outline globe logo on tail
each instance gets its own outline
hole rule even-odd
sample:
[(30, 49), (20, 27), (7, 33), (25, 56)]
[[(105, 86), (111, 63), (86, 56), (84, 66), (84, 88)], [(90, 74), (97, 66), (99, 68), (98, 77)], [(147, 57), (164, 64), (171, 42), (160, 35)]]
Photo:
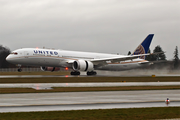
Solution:
[[(136, 50), (135, 49), (134, 55), (145, 54), (145, 51), (143, 46), (141, 45), (139, 45)], [(145, 56), (140, 56), (142, 57), (138, 57), (141, 59), (145, 59)]]

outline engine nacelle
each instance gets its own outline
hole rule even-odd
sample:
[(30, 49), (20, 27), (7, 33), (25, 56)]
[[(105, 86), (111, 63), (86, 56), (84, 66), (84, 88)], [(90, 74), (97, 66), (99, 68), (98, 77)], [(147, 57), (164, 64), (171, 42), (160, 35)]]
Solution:
[(61, 69), (58, 67), (42, 67), (44, 66), (40, 67), (42, 71), (51, 71), (51, 72), (55, 71), (59, 71)]
[(73, 66), (72, 66), (75, 71), (93, 71), (94, 70), (94, 66), (92, 62), (84, 60), (77, 60), (79, 61), (74, 61), (73, 64)]

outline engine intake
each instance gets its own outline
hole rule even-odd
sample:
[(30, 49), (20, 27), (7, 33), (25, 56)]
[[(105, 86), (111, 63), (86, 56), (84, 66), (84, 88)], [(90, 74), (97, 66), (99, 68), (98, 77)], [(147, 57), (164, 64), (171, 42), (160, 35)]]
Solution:
[(72, 66), (75, 71), (93, 71), (94, 70), (94, 66), (92, 62), (84, 60), (77, 60), (79, 61), (74, 61), (73, 64), (73, 66)]
[(40, 67), (42, 71), (51, 71), (51, 72), (55, 71), (59, 71), (61, 69), (58, 67)]

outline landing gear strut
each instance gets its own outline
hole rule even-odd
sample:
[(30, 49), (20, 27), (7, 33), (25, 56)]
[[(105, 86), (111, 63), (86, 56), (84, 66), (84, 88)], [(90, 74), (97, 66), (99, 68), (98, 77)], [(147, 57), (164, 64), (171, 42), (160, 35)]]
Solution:
[(20, 72), (22, 71), (21, 65), (18, 65), (19, 67), (17, 71)]
[(80, 72), (78, 71), (73, 71), (69, 74), (74, 75), (80, 75)]
[(87, 75), (95, 75), (98, 74), (94, 71), (89, 72), (88, 70)]

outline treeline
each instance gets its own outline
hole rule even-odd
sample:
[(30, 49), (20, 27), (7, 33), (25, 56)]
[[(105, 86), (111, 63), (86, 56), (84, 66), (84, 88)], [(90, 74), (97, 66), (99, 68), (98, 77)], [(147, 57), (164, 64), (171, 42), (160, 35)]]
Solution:
[[(155, 47), (153, 51), (153, 53), (158, 53), (163, 52), (160, 54), (152, 55), (146, 56), (146, 60), (151, 61), (157, 61), (162, 60), (166, 60), (166, 56), (164, 52), (160, 46), (159, 45)], [(148, 53), (151, 53), (151, 50), (149, 49)]]
[(12, 64), (11, 64), (6, 61), (6, 57), (11, 53), (10, 49), (6, 47), (3, 47), (1, 44), (0, 47), (0, 68), (8, 68), (12, 66)]
[[(150, 68), (155, 69), (163, 69), (172, 70), (176, 70), (180, 68), (179, 65), (180, 59), (179, 61), (178, 52), (178, 47), (176, 46), (175, 50), (173, 54), (174, 54), (174, 57), (172, 61), (167, 61), (165, 53), (159, 45), (158, 46), (157, 45), (153, 51), (153, 53), (162, 52), (163, 52), (163, 53), (155, 55), (151, 55), (146, 57), (146, 60), (154, 62), (152, 63), (154, 64), (150, 66)], [(150, 53), (151, 53), (150, 49), (149, 52)]]
[[(152, 51), (149, 49), (148, 53), (155, 53), (163, 52), (160, 54), (153, 54), (148, 56), (147, 55), (145, 59), (153, 63), (149, 68), (152, 69), (162, 69), (164, 68), (172, 70), (180, 69), (179, 62), (180, 64), (180, 61), (178, 55), (178, 47), (176, 46), (175, 50), (173, 54), (174, 54), (174, 57), (172, 61), (167, 61), (165, 53), (160, 46), (161, 45), (159, 45), (155, 47), (153, 51), (154, 52), (150, 52)], [(128, 54), (129, 55), (132, 53), (129, 51)]]

